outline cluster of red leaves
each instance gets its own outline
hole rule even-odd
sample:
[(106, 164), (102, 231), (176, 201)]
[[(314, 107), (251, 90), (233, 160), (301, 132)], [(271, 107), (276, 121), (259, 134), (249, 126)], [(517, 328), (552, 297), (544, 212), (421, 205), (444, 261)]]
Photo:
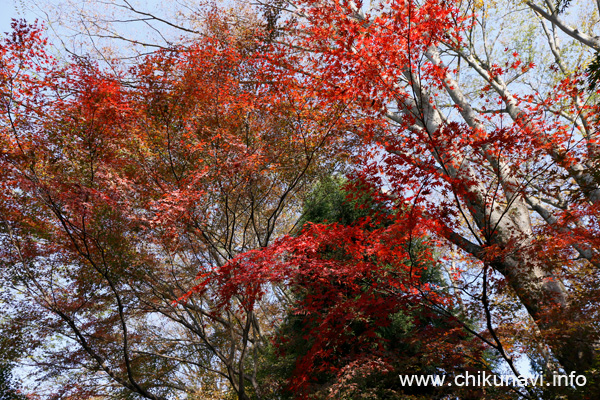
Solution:
[[(321, 373), (341, 375), (347, 372), (347, 365), (363, 360), (365, 356), (379, 355), (384, 361), (389, 356), (384, 350), (385, 340), (379, 332), (391, 323), (391, 317), (399, 311), (409, 315), (425, 301), (432, 307), (449, 307), (450, 299), (435, 286), (421, 280), (422, 270), (432, 263), (431, 249), (420, 249), (417, 260), (410, 246), (422, 238), (422, 231), (416, 228), (414, 219), (405, 217), (393, 218), (395, 223), (374, 227), (371, 218), (351, 226), (310, 224), (298, 237), (284, 236), (267, 248), (244, 253), (212, 272), (199, 276), (203, 281), (179, 301), (197, 292), (214, 296), (214, 313), (219, 313), (228, 307), (237, 308), (243, 313), (250, 314), (260, 301), (278, 287), (289, 288), (297, 300), (292, 306), (292, 313), (302, 317), (304, 327), (303, 336), (310, 344), (308, 351), (297, 360), (294, 373), (289, 383), (293, 392), (302, 393), (312, 384), (315, 376)], [(286, 338), (275, 338), (275, 343), (285, 343)], [(428, 340), (424, 335), (417, 340), (424, 342)]]
[[(478, 89), (486, 104), (480, 113), (460, 104), (452, 82), (456, 73), (435, 60), (435, 46), (460, 52), (461, 34), (470, 27), (457, 2), (397, 0), (382, 2), (372, 15), (360, 14), (361, 2), (324, 2), (307, 0), (296, 10), (304, 19), (294, 27), (300, 32), (282, 46), (272, 43), (255, 50), (255, 42), (240, 43), (227, 35), (206, 38), (186, 48), (157, 52), (121, 76), (110, 75), (84, 58), (61, 68), (45, 51), (40, 29), (17, 23), (0, 48), (0, 82), (2, 130), (0, 141), (1, 210), (7, 226), (17, 229), (21, 253), (2, 251), (2, 257), (17, 265), (59, 260), (64, 265), (92, 265), (96, 271), (74, 268), (65, 279), (70, 289), (55, 297), (52, 307), (75, 312), (87, 301), (86, 293), (106, 279), (108, 266), (118, 273), (157, 262), (137, 248), (170, 254), (198, 241), (200, 249), (187, 247), (223, 266), (203, 275), (203, 282), (188, 294), (214, 295), (215, 313), (239, 305), (248, 315), (275, 285), (286, 285), (298, 291), (296, 311), (307, 316), (314, 342), (309, 353), (299, 361), (299, 371), (340, 369), (328, 361), (347, 340), (352, 322), (363, 321), (364, 328), (354, 345), (375, 351), (380, 347), (377, 329), (389, 323), (389, 316), (426, 299), (443, 307), (449, 300), (419, 280), (419, 267), (432, 257), (424, 252), (424, 263), (416, 264), (406, 246), (427, 233), (439, 234), (506, 275), (524, 304), (539, 321), (544, 298), (518, 291), (542, 276), (568, 281), (572, 306), (595, 312), (600, 295), (577, 256), (598, 267), (599, 236), (597, 173), (598, 148), (595, 136), (578, 137), (564, 115), (596, 114), (599, 106), (578, 104), (583, 79), (580, 73), (560, 80), (552, 94), (511, 94), (501, 80), (511, 73), (525, 73), (536, 66), (524, 65), (516, 52), (505, 65), (479, 66), (484, 85)], [(345, 140), (349, 132), (357, 132), (370, 146), (384, 149), (382, 158), (374, 153), (362, 174), (380, 188), (383, 174), (396, 202), (421, 210), (395, 216), (389, 224), (313, 225), (297, 237), (283, 237), (271, 246), (230, 257), (247, 249), (268, 245), (284, 201), (301, 177), (295, 174), (300, 164), (308, 168), (316, 149), (327, 148), (330, 155), (337, 153), (332, 136)], [(551, 216), (530, 217), (528, 213), (537, 198), (558, 199)], [(456, 114), (443, 121), (434, 99), (439, 96), (453, 101)], [(105, 336), (116, 319), (114, 312), (102, 325), (96, 318), (86, 327)], [(234, 231), (252, 227), (259, 239), (233, 241)], [(228, 218), (234, 203), (248, 222), (240, 229), (239, 219)], [(394, 127), (382, 122), (392, 104), (397, 110)], [(301, 387), (309, 376), (299, 372), (296, 386)], [(264, 210), (262, 227), (255, 217)], [(506, 108), (488, 113), (487, 106)], [(359, 106), (347, 114), (350, 102)], [(254, 200), (269, 198), (257, 206)], [(289, 49), (308, 50), (296, 54)]]
[[(150, 312), (139, 303), (158, 309), (189, 288), (200, 264), (216, 265), (240, 252), (269, 242), (277, 227), (275, 223), (290, 199), (303, 189), (309, 176), (336, 163), (338, 150), (336, 133), (346, 131), (339, 119), (344, 107), (316, 103), (290, 76), (278, 83), (264, 70), (253, 40), (240, 39), (221, 26), (220, 36), (207, 36), (186, 47), (157, 51), (130, 69), (116, 63), (108, 70), (83, 57), (61, 65), (46, 53), (42, 29), (14, 22), (14, 33), (0, 43), (0, 212), (3, 229), (0, 259), (12, 268), (5, 278), (26, 287), (28, 297), (21, 302), (21, 326), (43, 320), (35, 334), (37, 345), (58, 332), (72, 335), (84, 346), (53, 354), (57, 368), (76, 368), (90, 360), (111, 360), (99, 367), (124, 383), (131, 379), (130, 367), (148, 361), (144, 356), (126, 354), (128, 346), (146, 346), (144, 334), (126, 327)], [(165, 266), (176, 253), (182, 260), (176, 271)], [(130, 383), (130, 390), (142, 390)], [(143, 374), (141, 379), (154, 379)]]

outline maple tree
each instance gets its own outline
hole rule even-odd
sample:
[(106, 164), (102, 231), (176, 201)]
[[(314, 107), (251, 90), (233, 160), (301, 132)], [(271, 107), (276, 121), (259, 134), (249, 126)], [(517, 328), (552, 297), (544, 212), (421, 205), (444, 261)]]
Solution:
[[(237, 398), (262, 397), (256, 368), (282, 317), (292, 308), (308, 314), (324, 309), (307, 328), (313, 341), (290, 380), (299, 389), (318, 373), (337, 374), (340, 383), (390, 369), (391, 353), (379, 360), (367, 358), (387, 349), (379, 333), (399, 311), (409, 315), (425, 306), (433, 316), (460, 308), (454, 329), (419, 332), (431, 355), (436, 337), (465, 329), (480, 341), (468, 350), (492, 349), (515, 374), (514, 355), (527, 353), (540, 373), (571, 371), (588, 374), (588, 395), (593, 397), (598, 335), (598, 205), (599, 199), (597, 94), (594, 90), (594, 63), (585, 71), (600, 43), (594, 30), (599, 10), (582, 2), (395, 0), (376, 2), (298, 0), (262, 4), (268, 20), (245, 26), (232, 24), (218, 10), (205, 13), (206, 24), (182, 45), (165, 45), (128, 69), (116, 62), (103, 69), (84, 56), (64, 65), (46, 54), (39, 30), (19, 23), (1, 45), (1, 232), (4, 293), (15, 312), (3, 325), (27, 338), (49, 376), (60, 376), (64, 390), (74, 396), (107, 396), (119, 387), (147, 398), (166, 398), (176, 392), (198, 397), (211, 384), (218, 394), (225, 381)], [(301, 200), (314, 177), (334, 171), (338, 161), (353, 163), (359, 181), (394, 212), (379, 213), (355, 225), (313, 225), (296, 237), (286, 236), (298, 219)], [(419, 279), (429, 262), (448, 269), (444, 291)], [(411, 247), (425, 238), (440, 248), (441, 259), (420, 252), (427, 262), (415, 263)], [(465, 360), (445, 346), (449, 364), (460, 370)], [(306, 291), (299, 305), (285, 299), (289, 289)], [(540, 389), (524, 388), (519, 395), (535, 399)], [(354, 348), (347, 337), (358, 333)], [(55, 338), (55, 351), (45, 345)]]
[[(481, 337), (517, 374), (510, 348), (518, 346), (545, 361), (538, 365), (543, 373), (562, 370), (595, 375), (598, 330), (593, 321), (597, 312), (598, 250), (597, 213), (599, 183), (595, 92), (588, 96), (584, 66), (571, 65), (597, 49), (597, 37), (565, 24), (553, 3), (514, 2), (506, 9), (494, 4), (432, 1), (346, 2), (297, 1), (284, 3), (292, 16), (281, 28), (281, 40), (271, 48), (273, 64), (286, 68), (280, 56), (290, 50), (304, 52), (303, 75), (323, 98), (360, 105), (363, 115), (360, 134), (379, 148), (363, 164), (362, 179), (384, 189), (397, 205), (411, 204), (410, 222), (395, 219), (392, 225), (405, 234), (425, 230), (459, 249), (479, 277), (475, 285), (470, 279), (453, 281), (473, 299), (485, 321)], [(293, 254), (310, 250), (319, 240), (312, 236), (301, 243), (291, 238), (270, 250), (243, 257), (221, 270), (230, 285), (225, 298), (239, 290), (252, 298), (262, 293), (256, 283), (243, 290), (250, 283), (288, 278), (287, 273), (300, 269)], [(523, 5), (533, 12), (525, 15), (533, 20), (552, 57), (549, 61), (521, 43), (488, 42), (488, 22), (503, 17), (503, 25), (524, 23), (522, 19), (505, 17)], [(357, 252), (343, 265), (314, 267), (324, 278), (332, 270), (358, 270), (366, 247)], [(572, 61), (559, 46), (559, 32), (565, 33), (580, 58)], [(327, 240), (354, 236), (348, 232), (335, 232)], [(365, 269), (376, 272), (374, 264)], [(386, 236), (386, 244), (396, 243)]]
[[(148, 399), (164, 399), (176, 392), (198, 397), (227, 383), (244, 399), (245, 384), (255, 384), (251, 366), (258, 354), (252, 349), (262, 342), (263, 317), (268, 318), (274, 307), (265, 302), (262, 311), (244, 322), (236, 312), (210, 313), (210, 298), (192, 297), (184, 304), (175, 301), (192, 287), (198, 274), (224, 264), (236, 254), (268, 244), (272, 238), (292, 228), (297, 200), (314, 177), (335, 168), (349, 144), (339, 142), (339, 131), (344, 132), (343, 105), (319, 104), (292, 77), (274, 82), (258, 56), (251, 26), (244, 32), (231, 27), (215, 14), (207, 23), (205, 38), (187, 46), (155, 52), (129, 69), (114, 63), (111, 71), (102, 70), (86, 57), (62, 64), (46, 53), (40, 28), (17, 21), (1, 46), (2, 135), (1, 244), (3, 299), (11, 313), (3, 323), (3, 331), (21, 333), (14, 341), (27, 340), (26, 349), (46, 380), (54, 380), (62, 397), (127, 396), (133, 393)], [(55, 388), (50, 384), (40, 389), (45, 396)]]
[[(483, 5), (433, 1), (415, 2), (387, 2), (373, 6), (370, 13), (364, 13), (359, 3), (308, 3), (300, 11), (308, 22), (306, 38), (295, 39), (302, 45), (321, 54), (309, 68), (312, 75), (331, 84), (326, 89), (329, 95), (361, 100), (368, 110), (394, 122), (377, 138), (385, 149), (384, 169), (393, 193), (423, 210), (423, 223), (464, 251), (502, 274), (524, 307), (547, 337), (556, 358), (568, 370), (583, 371), (592, 364), (595, 330), (586, 324), (589, 310), (583, 312), (579, 299), (595, 298), (593, 292), (574, 275), (585, 271), (593, 283), (595, 277), (597, 231), (595, 223), (597, 197), (595, 103), (583, 100), (583, 69), (569, 72), (560, 53), (555, 55), (556, 75), (554, 86), (542, 88), (526, 78), (538, 67), (509, 48), (498, 49), (484, 41), (477, 44), (478, 26), (485, 24), (486, 13), (502, 11)], [(526, 4), (541, 16), (545, 29), (563, 30), (581, 44), (594, 48), (586, 34), (566, 27), (553, 11), (545, 11), (530, 1)], [(469, 66), (466, 75), (482, 84), (475, 93), (484, 100), (478, 101), (464, 92), (460, 83), (462, 70), (450, 64), (452, 56)], [(556, 38), (548, 33), (548, 47), (557, 48)], [(570, 328), (553, 326), (562, 323), (567, 315)], [(376, 180), (375, 170), (365, 172)], [(428, 196), (429, 191), (441, 196)]]

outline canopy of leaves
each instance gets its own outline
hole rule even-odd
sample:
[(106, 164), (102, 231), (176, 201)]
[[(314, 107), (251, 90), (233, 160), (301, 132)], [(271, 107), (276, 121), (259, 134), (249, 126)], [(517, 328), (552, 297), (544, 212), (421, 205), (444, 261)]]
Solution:
[[(18, 21), (0, 43), (0, 249), (2, 301), (12, 311), (1, 323), (15, 333), (8, 341), (22, 347), (46, 384), (39, 396), (158, 399), (229, 395), (242, 399), (269, 397), (257, 379), (264, 352), (276, 331), (288, 338), (299, 360), (284, 374), (298, 395), (358, 396), (357, 387), (372, 389), (377, 396), (398, 395), (397, 387), (368, 380), (402, 370), (428, 371), (427, 364), (450, 374), (486, 362), (483, 352), (492, 352), (514, 373), (519, 373), (514, 357), (527, 353), (542, 375), (564, 370), (586, 375), (591, 385), (581, 389), (514, 388), (513, 394), (528, 398), (557, 395), (597, 397), (600, 300), (600, 187), (596, 61), (589, 62), (600, 49), (600, 35), (596, 32), (598, 4), (577, 2), (408, 0), (360, 1), (280, 0), (263, 4), (267, 22), (248, 12), (247, 18), (203, 5), (203, 22), (181, 31), (191, 36), (125, 62), (109, 60), (104, 68), (86, 56), (59, 61), (49, 55), (41, 29)], [(360, 183), (349, 190), (360, 210), (339, 202), (343, 196), (326, 183), (311, 196), (302, 220), (302, 202), (315, 180), (351, 166)], [(137, 22), (179, 25), (115, 0), (117, 7), (134, 14)], [(427, 274), (444, 269), (445, 282)]]

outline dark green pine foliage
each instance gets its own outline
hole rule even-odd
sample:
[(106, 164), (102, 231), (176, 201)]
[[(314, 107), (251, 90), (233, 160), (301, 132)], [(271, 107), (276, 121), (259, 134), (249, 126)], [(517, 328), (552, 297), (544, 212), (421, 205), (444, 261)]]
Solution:
[(588, 75), (587, 78), (589, 91), (594, 91), (597, 87), (599, 81), (600, 83), (600, 53), (596, 52), (593, 59), (587, 67), (587, 71)]
[(303, 215), (298, 225), (302, 227), (307, 223), (315, 223), (319, 224), (334, 223), (338, 223), (344, 225), (352, 225), (361, 219), (370, 215), (375, 211), (379, 210), (383, 207), (374, 203), (370, 196), (366, 193), (361, 193), (350, 198), (350, 193), (344, 189), (346, 183), (346, 179), (337, 176), (324, 178), (310, 194), (305, 202), (304, 206)]

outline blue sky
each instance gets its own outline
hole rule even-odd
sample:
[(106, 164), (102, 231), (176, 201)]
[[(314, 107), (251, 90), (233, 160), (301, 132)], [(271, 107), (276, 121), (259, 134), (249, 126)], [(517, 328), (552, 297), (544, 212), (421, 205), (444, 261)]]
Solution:
[[(50, 16), (44, 15), (47, 10), (54, 19), (54, 23), (45, 23), (47, 36), (51, 46), (54, 45), (56, 51), (61, 53), (65, 46), (72, 50), (81, 54), (96, 51), (91, 47), (89, 39), (84, 35), (78, 20), (74, 22), (71, 13), (93, 14), (106, 15), (108, 20), (115, 18), (124, 20), (137, 18), (140, 16), (117, 7), (111, 7), (104, 2), (77, 4), (77, 1), (63, 7), (64, 3), (59, 0), (49, 0), (44, 7), (39, 8), (39, 2), (30, 0), (0, 0), (0, 36), (10, 31), (11, 18), (24, 18), (31, 23), (37, 18), (45, 20)], [(152, 27), (148, 26), (146, 22), (131, 22), (124, 24), (115, 23), (112, 27), (125, 37), (148, 43), (156, 43), (164, 45), (163, 36), (167, 37), (169, 41), (176, 41), (183, 33), (158, 22), (152, 23)], [(135, 0), (130, 3), (139, 9), (176, 22), (177, 18), (173, 2), (161, 0)], [(101, 48), (106, 45), (127, 52), (129, 44), (121, 41), (108, 39), (104, 40), (95, 38), (94, 46)], [(79, 5), (85, 6), (80, 10), (75, 8)], [(149, 49), (141, 48), (142, 53)], [(100, 7), (96, 11), (93, 7)], [(61, 43), (63, 38), (66, 43)], [(52, 9), (52, 5), (57, 7)], [(116, 11), (115, 15), (111, 14)]]
[(13, 0), (0, 0), (0, 32), (3, 33), (8, 31), (10, 27), (10, 22), (11, 18), (17, 17), (16, 7)]
[[(10, 31), (10, 23), (12, 18), (22, 18), (28, 13), (24, 13), (22, 6), (18, 4), (16, 0), (0, 0), (0, 34)], [(34, 17), (30, 19), (36, 19)]]

